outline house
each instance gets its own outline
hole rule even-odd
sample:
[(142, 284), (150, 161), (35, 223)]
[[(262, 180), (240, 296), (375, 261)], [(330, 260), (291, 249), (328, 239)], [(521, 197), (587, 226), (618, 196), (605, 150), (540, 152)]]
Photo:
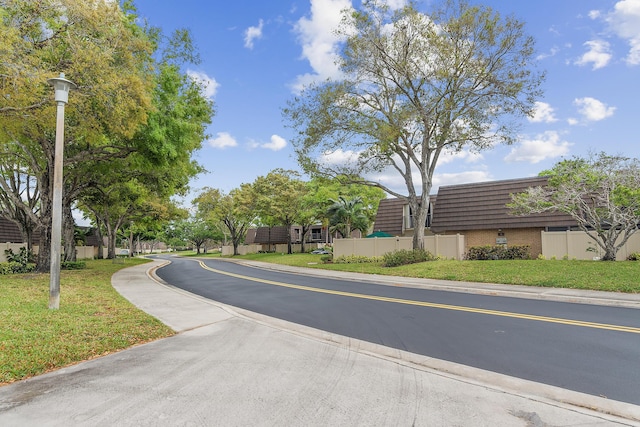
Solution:
[[(466, 248), (477, 246), (502, 244), (511, 245), (530, 245), (531, 255), (535, 257), (542, 253), (542, 242), (541, 231), (555, 231), (578, 230), (577, 223), (569, 215), (553, 212), (523, 216), (515, 216), (510, 214), (506, 204), (511, 202), (511, 194), (522, 192), (531, 187), (547, 185), (547, 177), (526, 178), (445, 186), (439, 188), (436, 199), (438, 203), (433, 203), (430, 230), (430, 234), (449, 235), (461, 234), (465, 236)], [(405, 201), (400, 199), (388, 199), (381, 201), (376, 219), (375, 229), (397, 235), (411, 235), (409, 212)]]
[[(276, 245), (283, 244), (287, 244), (287, 230), (285, 226), (275, 226), (271, 227), (260, 227), (248, 230), (245, 242), (247, 244)], [(332, 239), (331, 235), (327, 236), (327, 228), (320, 225), (313, 225), (307, 232), (305, 236), (305, 244), (316, 244), (331, 243)], [(300, 244), (302, 239), (302, 227), (294, 224), (291, 228), (291, 242), (294, 244)]]
[(23, 243), (23, 238), (20, 229), (16, 223), (4, 217), (0, 216), (0, 243)]
[[(285, 226), (274, 226), (272, 227), (260, 227), (248, 230), (245, 240), (245, 243), (249, 245), (254, 244), (263, 245), (263, 250), (275, 250), (275, 245), (283, 245), (287, 244), (287, 231)], [(337, 237), (327, 232), (327, 228), (321, 225), (314, 225), (307, 231), (304, 241), (305, 245), (316, 245), (331, 244)], [(291, 228), (291, 244), (301, 244), (302, 238), (302, 227), (294, 224)], [(362, 238), (362, 233), (358, 230), (354, 230), (351, 235), (354, 238)]]
[[(0, 243), (8, 243), (23, 244), (23, 238), (18, 225), (13, 221), (0, 215)], [(85, 233), (85, 244), (88, 246), (98, 247), (98, 240), (94, 230), (90, 227), (76, 227)], [(32, 234), (32, 246), (38, 246), (40, 242), (39, 241), (40, 235), (38, 230)]]
[[(412, 236), (414, 227), (414, 217), (408, 204), (404, 199), (392, 198), (380, 200), (373, 228), (375, 232), (385, 232), (394, 236)], [(436, 196), (432, 195), (430, 201), (429, 211), (427, 217), (425, 235), (431, 234), (429, 230), (433, 219), (433, 211), (436, 199)]]

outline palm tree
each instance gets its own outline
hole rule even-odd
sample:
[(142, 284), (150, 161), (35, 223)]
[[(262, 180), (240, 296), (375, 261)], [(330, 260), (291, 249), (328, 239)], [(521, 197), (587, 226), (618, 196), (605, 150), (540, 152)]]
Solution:
[(344, 238), (350, 238), (352, 231), (357, 229), (365, 233), (369, 226), (370, 221), (366, 214), (362, 199), (359, 196), (348, 200), (341, 196), (336, 200), (331, 200), (332, 204), (327, 210), (327, 214), (331, 231), (337, 231)]

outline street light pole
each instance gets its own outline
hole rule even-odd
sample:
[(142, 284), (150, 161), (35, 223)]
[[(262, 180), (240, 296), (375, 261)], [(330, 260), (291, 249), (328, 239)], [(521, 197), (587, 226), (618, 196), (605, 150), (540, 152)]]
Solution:
[(68, 102), (68, 94), (70, 89), (75, 89), (76, 85), (70, 81), (65, 79), (64, 73), (60, 73), (60, 77), (48, 79), (47, 82), (55, 88), (55, 100), (57, 104), (56, 139), (55, 139), (54, 162), (53, 194), (51, 239), (50, 284), (49, 309), (58, 309), (60, 297), (61, 238), (62, 218), (63, 163), (64, 143), (64, 116), (65, 106)]

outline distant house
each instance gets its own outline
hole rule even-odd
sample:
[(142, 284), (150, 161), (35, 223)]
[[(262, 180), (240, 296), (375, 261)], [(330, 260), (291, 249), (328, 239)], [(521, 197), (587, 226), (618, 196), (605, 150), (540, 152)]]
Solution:
[[(0, 243), (25, 243), (18, 225), (13, 221), (0, 215)], [(98, 240), (96, 235), (91, 227), (77, 227), (85, 233), (86, 245), (98, 247)], [(39, 243), (40, 234), (38, 230), (32, 234), (32, 244), (36, 247)]]
[[(275, 226), (273, 227), (260, 227), (248, 230), (245, 241), (246, 244), (256, 244), (263, 245), (264, 250), (274, 250), (273, 246), (278, 245), (287, 244), (287, 231), (285, 226)], [(307, 231), (304, 241), (305, 245), (324, 244), (331, 244), (336, 237), (330, 233), (327, 235), (327, 228), (320, 225), (314, 225)], [(302, 227), (294, 224), (291, 228), (291, 240), (292, 244), (300, 244), (302, 241)], [(358, 230), (354, 230), (351, 236), (354, 238), (362, 238), (362, 233)]]
[[(533, 258), (542, 253), (542, 242), (541, 231), (554, 231), (577, 230), (577, 223), (569, 215), (558, 213), (546, 213), (523, 216), (510, 215), (506, 204), (511, 202), (511, 194), (522, 192), (531, 187), (547, 185), (547, 177), (527, 178), (446, 186), (439, 188), (430, 219), (430, 233), (445, 235), (465, 234), (466, 249), (473, 246), (504, 244), (509, 245), (530, 245)], [(406, 202), (400, 199), (381, 200), (374, 228), (391, 234), (403, 236), (412, 235), (411, 218)]]
[[(283, 244), (287, 244), (287, 230), (285, 226), (276, 226), (272, 227), (260, 227), (248, 230), (245, 243), (250, 244), (272, 245)], [(327, 229), (319, 225), (313, 225), (307, 232), (305, 236), (305, 244), (314, 243), (331, 243), (332, 239), (330, 235), (327, 237)], [(302, 240), (302, 227), (295, 225), (291, 227), (291, 242), (298, 245)]]
[(4, 217), (0, 216), (0, 243), (23, 243), (23, 238), (20, 229), (16, 223)]

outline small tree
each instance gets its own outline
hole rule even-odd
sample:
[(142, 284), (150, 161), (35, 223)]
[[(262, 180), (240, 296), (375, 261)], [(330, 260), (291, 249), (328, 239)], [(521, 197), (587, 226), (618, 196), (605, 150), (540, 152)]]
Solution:
[(540, 175), (549, 177), (547, 187), (532, 187), (521, 193), (512, 195), (512, 203), (507, 205), (515, 215), (525, 215), (553, 211), (569, 214), (577, 222), (580, 229), (588, 234), (604, 252), (603, 260), (615, 260), (617, 252), (638, 229), (640, 222), (640, 164), (638, 160), (619, 156), (612, 156), (602, 153), (585, 158), (575, 157), (570, 160), (561, 161), (548, 171), (543, 171)]
[(304, 211), (303, 200), (307, 187), (304, 182), (299, 179), (299, 174), (295, 171), (279, 169), (275, 169), (265, 176), (258, 177), (253, 184), (255, 192), (256, 209), (260, 217), (271, 218), (276, 223), (282, 225), (286, 228), (287, 236), (287, 253), (292, 254), (292, 247), (291, 228), (295, 223), (300, 222), (302, 214)]
[(351, 238), (351, 231), (358, 230), (365, 234), (370, 225), (370, 221), (365, 212), (362, 199), (358, 197), (347, 199), (341, 196), (329, 206), (328, 213), (331, 228), (339, 233), (344, 238)]
[(253, 188), (250, 184), (242, 184), (240, 188), (234, 189), (227, 195), (217, 189), (205, 188), (194, 201), (197, 206), (199, 214), (202, 218), (205, 218), (213, 224), (222, 223), (229, 232), (234, 251), (234, 255), (238, 255), (238, 247), (245, 239), (247, 230), (254, 222), (256, 216), (254, 212), (254, 204), (255, 198)]

